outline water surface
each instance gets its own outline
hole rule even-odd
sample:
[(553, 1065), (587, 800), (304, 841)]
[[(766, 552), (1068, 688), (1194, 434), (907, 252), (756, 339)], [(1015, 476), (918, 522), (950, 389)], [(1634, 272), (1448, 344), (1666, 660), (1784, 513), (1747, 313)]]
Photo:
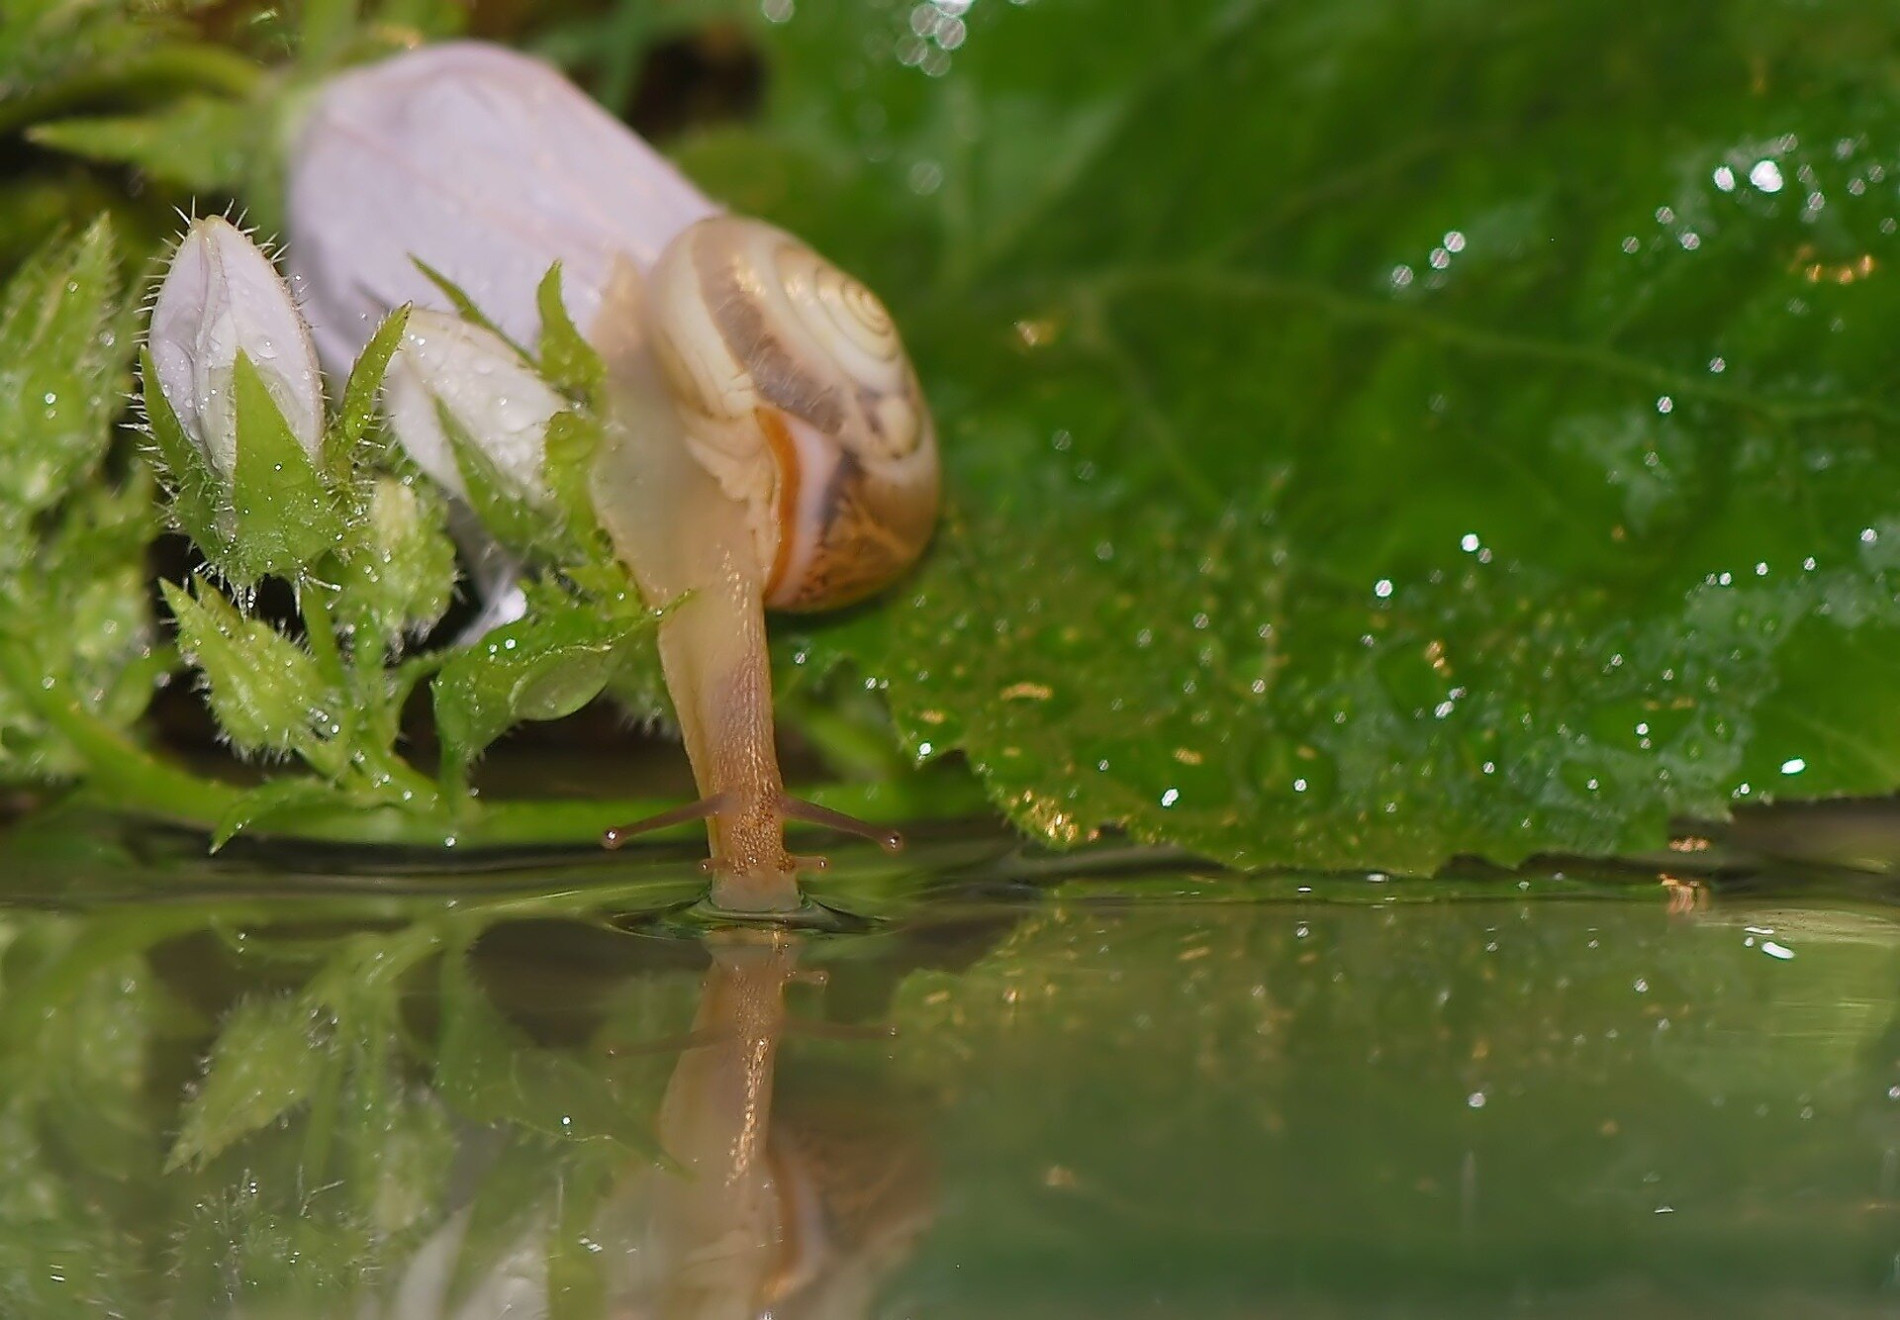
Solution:
[(394, 854), (252, 852), (208, 863), (185, 837), (106, 830), (12, 840), (0, 947), (0, 1312), (8, 1316), (495, 1317), (1886, 1315), (1900, 1311), (1900, 935), (1878, 884), (1812, 875), (1685, 877), (1606, 869), (1403, 881), (1374, 877), (1218, 877), (1125, 851), (1065, 860), (1025, 857), (1004, 839), (946, 830), (903, 862), (843, 853), (810, 922), (794, 930), (723, 925), (692, 906), (699, 877), (682, 854), (490, 856), (451, 874)]

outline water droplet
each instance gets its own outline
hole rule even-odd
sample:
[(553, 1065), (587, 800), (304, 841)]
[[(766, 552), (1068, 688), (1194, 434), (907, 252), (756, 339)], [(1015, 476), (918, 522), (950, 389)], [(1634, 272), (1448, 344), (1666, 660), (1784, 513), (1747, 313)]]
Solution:
[(924, 160), (913, 164), (908, 175), (908, 184), (912, 191), (921, 197), (933, 194), (941, 187), (944, 175), (941, 165), (934, 161)]

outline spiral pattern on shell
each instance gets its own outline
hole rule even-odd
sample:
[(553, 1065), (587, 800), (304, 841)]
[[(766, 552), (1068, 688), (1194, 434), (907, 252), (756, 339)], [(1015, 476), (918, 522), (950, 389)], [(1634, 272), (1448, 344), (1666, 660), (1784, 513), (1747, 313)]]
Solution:
[(885, 586), (912, 564), (928, 542), (937, 514), (938, 468), (933, 424), (892, 318), (874, 293), (793, 237), (760, 221), (722, 215), (697, 222), (675, 239), (652, 269), (650, 295), (655, 353), (683, 414), (693, 452), (732, 496), (753, 510), (761, 563), (768, 573), (767, 603), (781, 609), (823, 609), (853, 602)]

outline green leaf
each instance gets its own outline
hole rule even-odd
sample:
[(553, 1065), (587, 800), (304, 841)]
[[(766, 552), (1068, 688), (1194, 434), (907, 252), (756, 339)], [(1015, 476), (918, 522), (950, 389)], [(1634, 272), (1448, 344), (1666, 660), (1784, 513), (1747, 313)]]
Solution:
[(205, 456), (185, 433), (169, 400), (157, 384), (157, 370), (149, 349), (141, 345), (139, 352), (141, 399), (153, 445), (152, 456), (166, 489), (166, 496), (172, 519), (211, 559), (220, 560), (230, 555), (231, 545), (222, 503), (222, 483)]
[(247, 831), (266, 832), (280, 819), (293, 819), (310, 808), (338, 805), (338, 790), (328, 781), (299, 776), (289, 776), (269, 780), (238, 795), (214, 824), (209, 849), (215, 853), (239, 834)]
[(410, 310), (406, 304), (390, 313), (367, 342), (353, 365), (345, 387), (342, 405), (325, 441), (327, 460), (333, 479), (341, 479), (347, 472), (356, 449), (375, 417), (378, 398), (381, 392), (390, 360), (401, 343)]
[(238, 352), (232, 377), (237, 419), (237, 454), (230, 492), (235, 526), (229, 558), (220, 564), (242, 586), (268, 574), (295, 580), (318, 556), (338, 545), (344, 528), (333, 497), (318, 474), (310, 456), (294, 436), (263, 379), (245, 352)]
[(538, 367), (547, 382), (576, 400), (576, 407), (550, 418), (545, 437), (545, 475), (571, 542), (594, 549), (594, 558), (611, 558), (594, 509), (591, 482), (595, 455), (601, 442), (606, 372), (602, 359), (571, 321), (561, 294), (561, 269), (558, 262), (551, 266), (536, 291), (541, 324)]
[(1059, 844), (1114, 826), (1234, 862), (1430, 870), (1452, 854), (1658, 848), (1672, 813), (1724, 814), (1735, 800), (1888, 791), (1900, 783), (1900, 379), (1891, 368), (1900, 306), (1893, 189), (1900, 131), (1881, 6), (1837, 6), (1824, 35), (1742, 4), (1708, 12), (1374, 0), (1319, 7), (1219, 0), (1133, 7), (1096, 0), (972, 7), (947, 41), (910, 32), (906, 13), (831, 0), (802, 0), (791, 22), (755, 24), (772, 72), (767, 120), (687, 149), (685, 162), (714, 196), (787, 225), (880, 292), (903, 330), (938, 418), (950, 511), (924, 568), (866, 610), (780, 626), (783, 655), (851, 664), (888, 692), (903, 744), (920, 757), (961, 750), (1017, 822)]
[(178, 627), (180, 648), (203, 672), (209, 687), (209, 699), (220, 728), (239, 752), (254, 754), (297, 753), (328, 774), (341, 770), (340, 757), (318, 730), (332, 718), (323, 707), (339, 698), (327, 688), (312, 654), (264, 621), (243, 616), (211, 583), (199, 578), (194, 593), (167, 581), (160, 584)]
[(159, 180), (197, 193), (231, 194), (245, 181), (265, 143), (270, 118), (252, 104), (210, 96), (188, 95), (149, 114), (65, 119), (36, 125), (25, 135), (35, 144), (101, 162), (131, 166)]
[[(155, 645), (145, 552), (155, 529), (150, 480), (131, 480), (120, 490), (101, 484), (73, 497), (54, 526), (40, 540), (33, 573), (10, 585), (3, 598), (15, 624), (24, 628), (41, 666), (41, 693), (45, 693), (44, 675), (59, 675), (85, 709), (114, 729), (130, 729), (142, 715), (165, 674), (176, 664), (176, 654)], [(0, 777), (13, 778), (15, 770), (34, 780), (68, 777), (86, 768), (84, 758), (65, 738), (28, 717), (11, 713), (12, 701), (0, 685)]]
[(238, 1140), (277, 1121), (309, 1097), (325, 1067), (331, 1024), (330, 1015), (300, 996), (252, 997), (241, 1002), (223, 1024), (200, 1086), (185, 1107), (182, 1125), (167, 1160), (167, 1169), (174, 1170), (211, 1159)]
[(560, 294), (560, 264), (552, 265), (538, 287), (537, 297), (542, 323), (539, 360), (533, 359), (499, 330), (452, 281), (418, 261), (417, 265), (443, 291), (464, 319), (495, 334), (511, 347), (552, 386), (579, 400), (574, 407), (550, 418), (544, 440), (544, 471), (560, 520), (557, 526), (546, 511), (524, 501), (448, 409), (438, 401), (437, 414), (450, 444), (472, 508), (483, 525), (506, 546), (552, 559), (590, 561), (608, 555), (593, 508), (589, 482), (602, 428), (596, 416), (605, 376), (604, 363), (570, 321)]
[(480, 446), (438, 398), (435, 408), (441, 429), (449, 441), (465, 490), (467, 502), (484, 528), (502, 544), (518, 551), (547, 553), (559, 539), (559, 528), (553, 525), (547, 514), (519, 495)]
[(54, 506), (102, 459), (110, 437), (109, 423), (126, 386), (121, 374), (129, 347), (119, 322), (118, 281), (111, 226), (102, 218), (76, 241), (51, 243), (12, 277), (0, 306), (0, 529), (0, 572), (11, 572), (27, 547), (21, 539), (26, 521)]
[(523, 619), (493, 630), (474, 643), (457, 651), (432, 681), (432, 699), (438, 735), (443, 743), (444, 776), (453, 777), (510, 727), (521, 721), (558, 719), (579, 709), (624, 671), (639, 653), (637, 642), (654, 628), (654, 617), (634, 607), (606, 608), (598, 601), (544, 590), (531, 596), (530, 611)]
[(594, 509), (590, 481), (594, 461), (603, 433), (601, 424), (593, 414), (570, 409), (550, 417), (545, 436), (545, 476), (563, 520), (568, 541), (591, 550), (596, 558), (612, 557)]
[(539, 368), (550, 385), (597, 409), (602, 403), (606, 371), (600, 356), (574, 325), (568, 314), (561, 293), (561, 270), (558, 261), (548, 271), (537, 288), (537, 304), (541, 325), (539, 344)]
[(175, 40), (177, 29), (165, 8), (127, 0), (94, 0), (77, 4), (61, 0), (10, 0), (0, 32), (0, 68), (6, 71), (6, 98), (0, 101), (0, 128), (12, 129), (76, 101), (129, 98), (160, 85), (184, 83), (232, 91), (256, 82), (257, 70), (230, 51), (208, 44)]
[(156, 528), (151, 512), (151, 484), (138, 469), (118, 479), (101, 479), (132, 342), (122, 315), (110, 227), (102, 220), (76, 241), (52, 244), (17, 272), (0, 301), (0, 564), (0, 630), (26, 671), (0, 683), (0, 781), (44, 781), (72, 777), (87, 768), (84, 754), (44, 711), (49, 679), (71, 693), (85, 716), (114, 731), (128, 728), (141, 715), (170, 658), (153, 648), (144, 551)]
[(533, 365), (534, 359), (523, 347), (511, 338), (490, 318), (484, 313), (458, 284), (419, 258), (412, 258), (416, 267), (443, 295), (461, 318), (491, 333), (508, 345), (529, 365)]

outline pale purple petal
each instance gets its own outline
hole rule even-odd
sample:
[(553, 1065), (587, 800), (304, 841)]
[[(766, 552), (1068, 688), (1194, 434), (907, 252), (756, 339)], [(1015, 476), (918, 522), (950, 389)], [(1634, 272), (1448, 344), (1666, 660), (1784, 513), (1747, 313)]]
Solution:
[(616, 254), (645, 270), (675, 233), (717, 209), (662, 157), (549, 66), (503, 48), (471, 41), (426, 47), (339, 77), (321, 91), (291, 153), (288, 201), (291, 257), (326, 366), (341, 375), (386, 312), (405, 302), (444, 308), (447, 302), (412, 262), (417, 257), (455, 281), (512, 339), (531, 344), (539, 331), (534, 292), (551, 264), (561, 261), (568, 312), (585, 332), (593, 322)]
[(298, 443), (313, 456), (321, 445), (323, 404), (315, 350), (290, 292), (267, 257), (239, 229), (220, 217), (195, 220), (174, 254), (153, 306), (148, 341), (160, 387), (186, 433), (218, 469), (228, 475), (234, 469), (237, 443), (232, 377), (238, 351), (250, 358)]

